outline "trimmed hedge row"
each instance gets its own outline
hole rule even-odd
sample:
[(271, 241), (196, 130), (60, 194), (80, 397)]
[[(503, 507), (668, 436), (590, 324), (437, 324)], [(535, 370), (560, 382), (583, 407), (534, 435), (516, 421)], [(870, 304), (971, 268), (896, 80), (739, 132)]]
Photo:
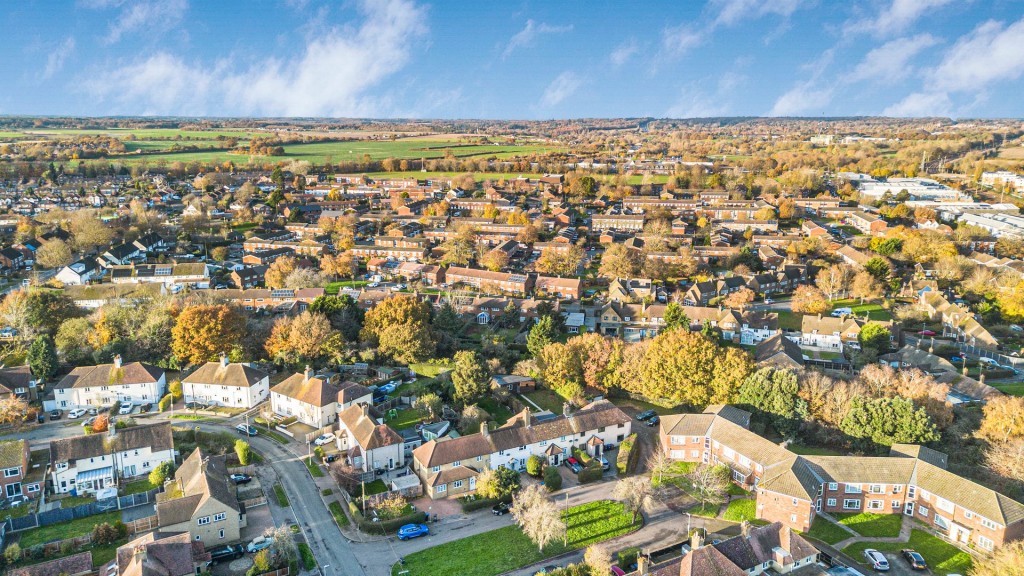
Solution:
[(470, 512), (486, 508), (490, 508), (499, 502), (511, 503), (513, 497), (509, 496), (498, 498), (478, 498), (471, 500), (459, 500), (463, 512)]
[(599, 460), (593, 459), (586, 467), (577, 474), (578, 483), (583, 484), (602, 480), (603, 474), (603, 470)]
[(371, 534), (394, 534), (401, 526), (411, 523), (423, 523), (427, 521), (427, 516), (425, 512), (418, 511), (396, 518), (389, 520), (375, 522), (367, 519), (363, 516), (357, 505), (353, 502), (349, 502), (349, 507), (356, 524), (360, 531)]
[(616, 467), (619, 475), (626, 475), (633, 472), (637, 464), (639, 458), (640, 450), (636, 449), (637, 433), (632, 433), (620, 444), (616, 461)]

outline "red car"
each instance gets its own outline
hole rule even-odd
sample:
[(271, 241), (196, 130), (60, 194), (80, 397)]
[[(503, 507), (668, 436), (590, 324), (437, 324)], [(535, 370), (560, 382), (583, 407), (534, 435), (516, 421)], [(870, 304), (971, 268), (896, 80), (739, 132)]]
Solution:
[(923, 330), (918, 333), (921, 336), (936, 336), (936, 332), (929, 330), (925, 329), (927, 330)]
[(564, 461), (564, 465), (569, 468), (575, 473), (579, 473), (583, 468), (577, 459), (573, 457), (569, 457)]

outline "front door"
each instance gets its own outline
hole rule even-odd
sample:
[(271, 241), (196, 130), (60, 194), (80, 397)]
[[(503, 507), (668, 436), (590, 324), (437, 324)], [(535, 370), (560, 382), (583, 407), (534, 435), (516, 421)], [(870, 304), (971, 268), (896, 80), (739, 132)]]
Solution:
[(908, 516), (913, 516), (914, 510), (914, 506), (915, 506), (914, 502), (905, 502), (904, 514)]
[(394, 468), (394, 458), (389, 458), (388, 461), (388, 468), (389, 470), (393, 470)]
[(950, 536), (953, 541), (964, 543), (969, 543), (971, 530), (957, 524), (952, 524), (950, 531)]
[(476, 489), (476, 477), (471, 477), (469, 480), (469, 488), (471, 491)]

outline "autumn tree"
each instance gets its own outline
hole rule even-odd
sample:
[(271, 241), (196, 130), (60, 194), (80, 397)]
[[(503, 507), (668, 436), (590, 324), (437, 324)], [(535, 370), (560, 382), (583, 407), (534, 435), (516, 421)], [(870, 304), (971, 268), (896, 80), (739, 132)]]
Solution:
[(728, 466), (721, 464), (712, 465), (706, 464), (700, 464), (686, 476), (685, 491), (693, 498), (699, 502), (702, 508), (706, 509), (710, 506), (718, 506), (724, 502), (731, 480), (731, 472)]
[(443, 401), (439, 395), (433, 392), (428, 392), (418, 396), (413, 404), (413, 408), (417, 410), (429, 421), (434, 421), (440, 416), (443, 405)]
[(598, 270), (600, 276), (606, 278), (631, 278), (635, 277), (638, 271), (639, 267), (636, 257), (632, 251), (623, 244), (612, 244), (606, 248), (601, 258), (601, 263)]
[(468, 226), (463, 226), (458, 230), (456, 235), (442, 243), (440, 249), (443, 253), (440, 263), (443, 265), (451, 265), (464, 266), (470, 263), (476, 257), (478, 238), (476, 230)]
[(857, 273), (853, 278), (850, 288), (850, 294), (854, 297), (858, 298), (862, 303), (866, 300), (875, 300), (884, 297), (884, 287), (879, 279), (866, 270)]
[(592, 544), (586, 548), (584, 555), (584, 562), (590, 570), (590, 574), (595, 575), (609, 574), (612, 564), (612, 559), (610, 551), (603, 544)]
[(545, 250), (535, 264), (535, 269), (541, 273), (559, 276), (575, 276), (582, 261), (584, 256), (583, 247), (574, 245), (565, 250)]
[(481, 358), (475, 351), (465, 350), (456, 353), (454, 357), (454, 369), (449, 373), (455, 390), (454, 396), (455, 400), (465, 403), (469, 403), (483, 396), (489, 388), (490, 376)]
[(344, 341), (339, 332), (333, 330), (328, 319), (324, 315), (310, 312), (308, 310), (294, 317), (283, 317), (276, 322), (265, 345), (266, 351), (270, 357), (291, 363), (306, 361), (315, 361), (328, 357), (337, 357), (344, 348)]
[(743, 287), (738, 290), (731, 293), (726, 296), (722, 303), (726, 307), (732, 309), (737, 309), (742, 312), (754, 301), (755, 295), (753, 291), (745, 287)]
[(853, 268), (846, 264), (836, 264), (824, 268), (820, 270), (815, 279), (815, 285), (828, 296), (828, 300), (833, 300), (840, 293), (847, 288), (854, 273)]
[(401, 362), (415, 362), (431, 357), (436, 349), (435, 339), (430, 326), (431, 309), (429, 304), (407, 294), (398, 294), (385, 299), (366, 312), (361, 338), (377, 345), (379, 351)]
[(19, 398), (12, 394), (8, 394), (0, 398), (0, 424), (7, 425), (20, 421), (28, 410), (28, 405), (24, 400)]
[(619, 480), (613, 489), (612, 498), (622, 503), (624, 513), (632, 514), (632, 523), (636, 522), (641, 512), (649, 510), (653, 503), (653, 489), (651, 479), (646, 476), (631, 476)]
[(791, 306), (793, 312), (808, 314), (820, 314), (828, 311), (831, 307), (824, 293), (818, 288), (810, 286), (799, 286), (794, 293)]
[(171, 352), (184, 364), (198, 364), (213, 360), (221, 353), (229, 353), (240, 345), (244, 334), (245, 320), (234, 307), (222, 305), (212, 305), (190, 306), (183, 309), (171, 331)]
[(990, 469), (1000, 476), (1024, 483), (1024, 438), (1018, 438), (1007, 441), (992, 443), (985, 453), (985, 462)]
[(52, 269), (57, 268), (61, 268), (71, 263), (73, 258), (72, 251), (69, 245), (60, 239), (53, 239), (42, 243), (35, 253), (35, 262), (42, 267)]
[(94, 210), (80, 210), (72, 213), (69, 223), (69, 231), (72, 237), (75, 248), (80, 251), (88, 251), (96, 247), (108, 245), (114, 238), (114, 232), (96, 217)]
[(556, 342), (552, 342), (543, 348), (537, 358), (537, 362), (541, 370), (545, 384), (564, 398), (578, 398), (583, 396), (583, 367), (579, 356), (571, 345)]
[(991, 554), (977, 557), (973, 559), (973, 566), (970, 570), (969, 576), (1024, 576), (1024, 541), (1015, 541), (1002, 545)]
[(285, 279), (284, 284), (286, 288), (296, 290), (305, 288), (320, 287), (325, 284), (325, 279), (321, 274), (309, 268), (297, 268), (289, 273)]
[(542, 551), (547, 544), (564, 535), (566, 528), (557, 505), (545, 496), (538, 485), (530, 485), (519, 492), (510, 510), (513, 518), (529, 539), (538, 545), (538, 549)]
[(480, 264), (488, 270), (496, 272), (501, 270), (509, 264), (509, 257), (507, 253), (500, 249), (494, 249), (485, 253), (480, 259)]
[(353, 276), (355, 269), (355, 260), (353, 256), (350, 252), (342, 252), (335, 255), (327, 254), (321, 257), (320, 264), (320, 268), (323, 274), (333, 278), (349, 278)]
[(977, 435), (982, 438), (994, 442), (1006, 442), (1010, 440), (1024, 438), (1024, 397), (1006, 396), (999, 396), (988, 400), (983, 409), (983, 417), (978, 430)]
[(278, 258), (271, 263), (265, 274), (265, 282), (268, 287), (273, 288), (284, 288), (286, 285), (286, 281), (289, 276), (297, 267), (297, 261), (294, 257), (286, 256)]

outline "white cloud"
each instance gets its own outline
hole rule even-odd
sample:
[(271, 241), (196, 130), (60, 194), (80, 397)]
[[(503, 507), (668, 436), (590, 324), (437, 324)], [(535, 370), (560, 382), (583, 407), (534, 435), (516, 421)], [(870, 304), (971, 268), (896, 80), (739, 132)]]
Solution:
[(40, 77), (44, 80), (51, 78), (62, 69), (66, 60), (73, 53), (76, 43), (74, 37), (68, 37), (58, 45), (48, 54), (46, 64)]
[(932, 73), (932, 81), (942, 89), (954, 91), (979, 91), (991, 82), (1017, 80), (1024, 72), (1024, 18), (1005, 28), (1003, 23), (992, 21), (981, 24), (970, 33), (960, 38), (956, 43), (945, 55), (942, 61)]
[(576, 92), (582, 84), (582, 80), (576, 74), (571, 71), (565, 71), (560, 74), (548, 85), (543, 94), (540, 103), (542, 107), (548, 108), (557, 105)]
[(124, 37), (135, 33), (152, 35), (154, 30), (165, 31), (177, 26), (183, 19), (189, 7), (188, 0), (139, 0), (131, 3), (115, 2), (95, 2), (89, 5), (98, 8), (106, 8), (117, 6), (121, 8), (119, 14), (110, 24), (108, 34), (104, 41), (109, 44), (116, 43)]
[(638, 52), (639, 47), (635, 39), (630, 39), (617, 47), (610, 55), (610, 59), (613, 65), (617, 67), (624, 64)]
[(425, 32), (425, 9), (407, 0), (363, 0), (359, 7), (364, 19), (359, 27), (345, 27), (308, 41), (301, 55), (291, 59), (271, 59), (243, 68), (228, 60), (190, 63), (171, 53), (161, 52), (122, 67), (93, 75), (82, 84), (85, 91), (103, 101), (115, 101), (120, 107), (115, 113), (264, 115), (275, 116), (370, 116), (385, 113), (386, 101), (368, 96), (367, 91), (409, 63), (411, 42)]
[(537, 23), (530, 18), (522, 30), (513, 35), (504, 49), (502, 58), (506, 58), (510, 55), (517, 49), (530, 47), (537, 38), (539, 36), (543, 34), (558, 34), (568, 32), (573, 29), (573, 25), (551, 25), (544, 23)]
[(748, 79), (745, 75), (732, 71), (726, 71), (719, 76), (714, 93), (709, 94), (701, 89), (710, 82), (700, 82), (692, 83), (681, 91), (680, 97), (666, 112), (665, 116), (672, 118), (694, 118), (728, 116), (731, 110), (732, 94)]
[(888, 42), (868, 52), (863, 59), (844, 80), (851, 82), (870, 80), (892, 82), (909, 76), (913, 69), (909, 65), (910, 60), (922, 51), (937, 44), (939, 40), (929, 34), (921, 34), (913, 37), (901, 38)]
[(704, 39), (703, 34), (688, 25), (684, 24), (676, 27), (667, 28), (663, 31), (662, 40), (663, 45), (666, 51), (675, 56), (679, 56), (702, 43)]
[(714, 22), (715, 25), (732, 25), (742, 20), (759, 18), (770, 14), (788, 17), (800, 6), (800, 0), (713, 0), (711, 4), (719, 12)]
[(917, 92), (909, 95), (899, 102), (888, 107), (883, 112), (883, 116), (906, 117), (949, 116), (952, 104), (947, 94), (943, 92)]
[(778, 98), (768, 116), (797, 116), (821, 113), (825, 107), (831, 102), (834, 90), (830, 87), (820, 85), (815, 78), (798, 84)]
[(860, 20), (846, 24), (843, 31), (847, 34), (856, 34), (865, 33), (881, 37), (882, 36), (905, 33), (910, 25), (929, 12), (952, 3), (954, 0), (892, 0), (892, 3), (878, 14), (877, 18)]

